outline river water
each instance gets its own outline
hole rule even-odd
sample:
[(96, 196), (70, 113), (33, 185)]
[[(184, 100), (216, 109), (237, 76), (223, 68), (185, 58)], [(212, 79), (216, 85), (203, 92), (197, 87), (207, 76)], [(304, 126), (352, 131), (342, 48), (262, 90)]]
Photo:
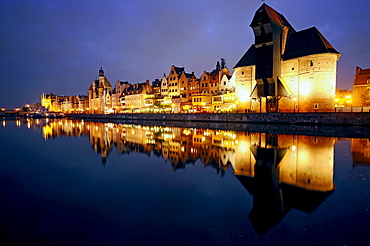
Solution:
[(179, 128), (166, 126), (161, 123), (157, 126), (136, 125), (120, 123), (104, 123), (65, 119), (57, 120), (21, 120), (0, 121), (0, 152), (1, 156), (0, 187), (1, 201), (0, 205), (1, 245), (134, 245), (369, 245), (370, 217), (370, 139), (359, 139), (283, 134), (273, 134), (194, 128)]

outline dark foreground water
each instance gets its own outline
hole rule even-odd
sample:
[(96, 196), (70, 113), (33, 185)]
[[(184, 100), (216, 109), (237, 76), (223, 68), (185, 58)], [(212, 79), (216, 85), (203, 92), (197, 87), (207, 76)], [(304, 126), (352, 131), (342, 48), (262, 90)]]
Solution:
[(370, 245), (370, 143), (368, 139), (344, 139), (296, 135), (283, 135), (188, 128), (160, 127), (64, 120), (2, 121), (0, 128), (0, 152), (1, 156), (0, 177), (0, 241), (1, 245), (333, 245)]

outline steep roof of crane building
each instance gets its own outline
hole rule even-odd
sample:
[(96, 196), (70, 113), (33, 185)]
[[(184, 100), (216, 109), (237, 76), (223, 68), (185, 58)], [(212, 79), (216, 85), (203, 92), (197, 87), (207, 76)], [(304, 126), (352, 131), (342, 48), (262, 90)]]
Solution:
[(234, 69), (240, 67), (255, 65), (256, 63), (255, 59), (256, 55), (256, 50), (255, 45), (251, 45), (250, 47), (238, 62), (234, 67)]
[(256, 12), (254, 17), (250, 25), (251, 27), (256, 26), (258, 26), (260, 22), (266, 23), (271, 21), (281, 26), (285, 26), (291, 28), (293, 31), (294, 29), (283, 15), (278, 12), (266, 4), (264, 3)]
[(318, 30), (316, 27), (311, 27), (311, 28), (294, 33), (289, 36), (285, 51), (282, 57), (284, 61), (285, 60), (316, 54), (331, 53), (340, 54), (325, 38)]
[[(340, 54), (327, 40), (318, 30), (315, 26), (298, 32), (297, 33), (284, 16), (266, 4), (263, 4), (256, 12), (250, 25), (253, 28), (267, 23), (272, 22), (282, 27), (288, 27), (289, 31), (285, 48), (285, 53), (280, 57), (284, 60), (292, 59), (309, 55), (329, 53)], [(234, 67), (235, 68), (247, 66), (256, 65), (256, 47), (254, 43), (237, 63)]]

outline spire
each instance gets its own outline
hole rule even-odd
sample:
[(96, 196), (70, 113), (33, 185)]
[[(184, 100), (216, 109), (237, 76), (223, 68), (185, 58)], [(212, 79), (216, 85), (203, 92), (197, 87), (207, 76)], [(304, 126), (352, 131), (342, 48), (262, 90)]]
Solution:
[(216, 70), (219, 71), (220, 71), (220, 65), (219, 61), (217, 61), (216, 66)]
[(226, 62), (224, 58), (221, 58), (221, 69), (228, 67), (226, 66)]
[(99, 77), (104, 77), (104, 71), (102, 67), (102, 62), (101, 65), (99, 72)]

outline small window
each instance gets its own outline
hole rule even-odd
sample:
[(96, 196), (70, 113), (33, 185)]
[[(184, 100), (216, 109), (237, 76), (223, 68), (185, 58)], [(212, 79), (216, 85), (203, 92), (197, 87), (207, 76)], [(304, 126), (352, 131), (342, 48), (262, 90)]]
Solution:
[(310, 61), (310, 65), (312, 68), (313, 64), (313, 61), (311, 59)]
[(318, 109), (319, 104), (318, 106), (318, 104), (314, 104), (314, 109)]

